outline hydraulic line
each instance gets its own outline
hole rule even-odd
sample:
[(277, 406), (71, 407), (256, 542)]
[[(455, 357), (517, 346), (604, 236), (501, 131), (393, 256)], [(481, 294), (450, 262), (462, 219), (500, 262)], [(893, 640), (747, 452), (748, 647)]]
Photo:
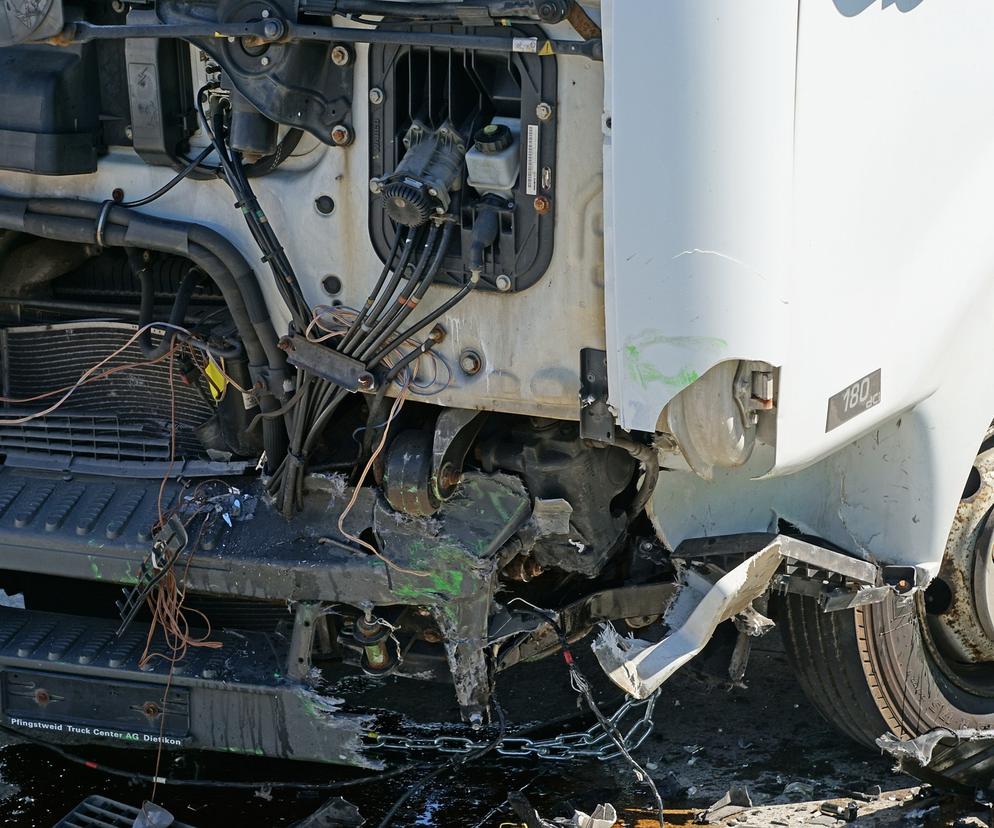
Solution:
[(437, 225), (433, 225), (430, 229), (421, 255), (408, 283), (406, 291), (402, 290), (389, 310), (375, 327), (371, 329), (368, 339), (371, 343), (364, 347), (360, 360), (364, 358), (389, 336), (391, 330), (396, 330), (406, 316), (417, 304), (416, 293), (419, 287), (433, 277), (433, 270), (430, 266), (438, 239), (439, 229)]
[(374, 286), (370, 292), (364, 304), (346, 332), (340, 347), (344, 347), (349, 343), (368, 313), (385, 281), (396, 258), (401, 243), (402, 237), (399, 232), (395, 232), (391, 248), (383, 267)]

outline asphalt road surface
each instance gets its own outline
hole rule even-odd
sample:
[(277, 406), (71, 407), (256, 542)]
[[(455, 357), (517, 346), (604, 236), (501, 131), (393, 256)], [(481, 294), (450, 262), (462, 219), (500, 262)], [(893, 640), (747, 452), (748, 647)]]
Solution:
[[(686, 825), (735, 785), (745, 788), (754, 806), (719, 823), (740, 828), (845, 824), (822, 812), (822, 802), (857, 805), (857, 826), (990, 826), (990, 812), (973, 802), (919, 787), (914, 779), (893, 773), (890, 759), (852, 745), (822, 720), (803, 696), (787, 664), (775, 632), (756, 644), (744, 688), (716, 687), (686, 671), (663, 688), (655, 713), (655, 731), (637, 753), (666, 795), (667, 825)], [(545, 820), (571, 816), (575, 808), (589, 812), (599, 803), (613, 803), (625, 828), (659, 828), (649, 793), (624, 762), (554, 762), (490, 757), (455, 771), (444, 772), (415, 793), (390, 825), (489, 828), (519, 824), (508, 803), (508, 792), (521, 790)], [(150, 786), (108, 776), (73, 764), (37, 745), (11, 744), (0, 747), (0, 825), (48, 828), (88, 794), (97, 793), (137, 806), (151, 795)], [(251, 790), (158, 788), (155, 799), (181, 821), (200, 828), (215, 826), (287, 826), (317, 810), (327, 797), (316, 793), (286, 793), (261, 785)], [(204, 752), (164, 756), (162, 769), (168, 774), (225, 780), (346, 780), (363, 775), (352, 770), (233, 758)], [(551, 658), (520, 677), (503, 679), (501, 689), (509, 710), (520, 706), (553, 714), (577, 709), (560, 661)], [(425, 766), (406, 774), (341, 791), (360, 810), (368, 826), (375, 826), (399, 796), (430, 772)], [(156, 759), (152, 753), (79, 748), (78, 752), (123, 769), (151, 773)], [(597, 688), (607, 707), (618, 698), (600, 681)], [(585, 673), (597, 669), (588, 659), (581, 659)], [(433, 697), (444, 695), (436, 688), (429, 688)]]

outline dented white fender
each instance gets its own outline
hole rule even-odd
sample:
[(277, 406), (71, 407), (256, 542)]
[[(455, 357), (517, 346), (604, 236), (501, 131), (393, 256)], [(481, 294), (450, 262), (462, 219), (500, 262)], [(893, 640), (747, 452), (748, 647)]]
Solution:
[(994, 77), (994, 6), (984, 0), (882, 2), (878, 0), (605, 0), (606, 65), (605, 171), (606, 193), (606, 307), (610, 401), (624, 427), (652, 431), (668, 401), (709, 369), (726, 360), (762, 360), (778, 368), (775, 435), (741, 469), (716, 471), (710, 483), (679, 467), (663, 472), (652, 504), (658, 531), (671, 547), (688, 537), (774, 530), (781, 519), (866, 559), (936, 568), (972, 459), (994, 413), (994, 385), (976, 377), (994, 315)]

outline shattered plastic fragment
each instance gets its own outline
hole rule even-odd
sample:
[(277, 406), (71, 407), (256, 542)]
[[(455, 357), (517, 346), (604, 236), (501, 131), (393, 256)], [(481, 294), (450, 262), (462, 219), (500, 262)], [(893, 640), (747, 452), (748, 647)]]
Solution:
[(142, 803), (142, 808), (133, 823), (133, 828), (167, 828), (175, 822), (173, 815), (160, 806), (148, 801)]
[(739, 564), (713, 584), (689, 568), (685, 573), (686, 584), (670, 607), (664, 619), (674, 631), (657, 644), (631, 638), (623, 638), (611, 625), (605, 625), (591, 647), (601, 666), (614, 683), (638, 699), (646, 698), (703, 649), (719, 624), (745, 611), (755, 599), (765, 592), (783, 558), (778, 544), (771, 544)]
[(986, 730), (968, 729), (954, 730), (946, 728), (938, 728), (913, 739), (903, 740), (890, 733), (885, 733), (876, 740), (877, 747), (900, 761), (909, 760), (921, 767), (927, 767), (932, 761), (934, 751), (941, 742), (951, 746), (966, 741), (994, 740), (994, 730)]
[(574, 812), (572, 824), (573, 828), (613, 828), (617, 821), (618, 817), (617, 813), (613, 805), (609, 804), (599, 804), (590, 815), (577, 811)]

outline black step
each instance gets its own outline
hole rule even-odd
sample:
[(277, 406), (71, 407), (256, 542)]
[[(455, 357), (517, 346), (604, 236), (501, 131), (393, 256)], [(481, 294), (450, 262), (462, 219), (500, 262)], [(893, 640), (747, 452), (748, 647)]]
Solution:
[(84, 617), (0, 607), (0, 719), (3, 725), (48, 741), (103, 744), (151, 749), (161, 743), (168, 748), (193, 748), (297, 759), (374, 766), (361, 755), (361, 737), (368, 724), (365, 718), (335, 710), (336, 701), (323, 697), (312, 687), (287, 676), (288, 641), (281, 636), (249, 631), (220, 630), (208, 636), (221, 647), (189, 647), (186, 656), (172, 668), (162, 635), (153, 636), (151, 651), (161, 655), (142, 663), (149, 627), (136, 621), (120, 639), (115, 634), (117, 620)]

